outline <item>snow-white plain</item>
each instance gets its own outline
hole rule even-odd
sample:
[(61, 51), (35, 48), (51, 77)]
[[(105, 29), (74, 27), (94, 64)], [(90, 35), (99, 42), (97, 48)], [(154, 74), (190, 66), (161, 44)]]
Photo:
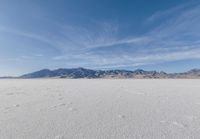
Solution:
[(144, 80), (124, 79), (24, 79), (11, 79), (9, 80), (0, 80), (0, 139), (200, 139), (200, 80), (164, 79), (163, 80), (157, 79), (153, 80), (149, 79)]

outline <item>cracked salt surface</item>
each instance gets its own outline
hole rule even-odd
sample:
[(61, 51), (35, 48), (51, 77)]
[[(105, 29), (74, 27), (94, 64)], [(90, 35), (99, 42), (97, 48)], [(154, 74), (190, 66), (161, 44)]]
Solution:
[(135, 138), (140, 139), (168, 139), (172, 138), (177, 139), (200, 139), (200, 113), (199, 109), (200, 101), (200, 80), (127, 80), (114, 80), (110, 79), (104, 80), (92, 80), (82, 79), (78, 80), (50, 79), (18, 80), (0, 80), (0, 138), (5, 139), (93, 139), (131, 139)]

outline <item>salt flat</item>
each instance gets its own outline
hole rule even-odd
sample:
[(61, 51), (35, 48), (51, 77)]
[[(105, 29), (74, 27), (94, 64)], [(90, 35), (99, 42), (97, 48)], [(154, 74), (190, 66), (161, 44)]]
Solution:
[(200, 139), (200, 80), (151, 80), (115, 79), (68, 79), (33, 79), (21, 80), (14, 79), (10, 80), (0, 80), (0, 139)]

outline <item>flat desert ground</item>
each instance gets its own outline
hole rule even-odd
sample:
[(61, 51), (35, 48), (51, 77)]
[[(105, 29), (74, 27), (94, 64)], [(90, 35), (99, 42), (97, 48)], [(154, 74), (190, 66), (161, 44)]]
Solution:
[(136, 80), (132, 79), (24, 79), (0, 80), (0, 139), (200, 139), (200, 80), (164, 79), (163, 80), (157, 79)]

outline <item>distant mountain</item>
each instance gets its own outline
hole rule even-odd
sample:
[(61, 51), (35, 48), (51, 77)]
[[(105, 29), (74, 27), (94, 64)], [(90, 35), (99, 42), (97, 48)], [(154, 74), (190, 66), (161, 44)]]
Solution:
[(146, 79), (155, 78), (200, 78), (200, 69), (194, 69), (187, 72), (181, 73), (171, 73), (171, 74), (163, 72), (164, 71), (159, 72), (155, 71), (145, 71), (141, 69), (138, 69), (134, 71), (126, 70), (94, 70), (82, 68), (73, 68), (71, 69), (59, 69), (53, 70), (45, 69), (31, 73), (20, 76), (19, 78), (70, 78), (74, 79), (79, 78), (135, 78), (139, 79), (148, 78)]
[(180, 73), (174, 73), (170, 75), (170, 77), (175, 78), (200, 78), (200, 69), (193, 69), (186, 72)]
[(6, 76), (2, 77), (0, 77), (0, 79), (17, 79), (18, 77)]
[(56, 78), (54, 77), (63, 78), (96, 78), (99, 76), (95, 73), (98, 73), (98, 71), (88, 69), (80, 68), (75, 68), (71, 69), (63, 69), (51, 70), (45, 69), (31, 73), (27, 74), (21, 76), (20, 78), (48, 78), (52, 77)]

